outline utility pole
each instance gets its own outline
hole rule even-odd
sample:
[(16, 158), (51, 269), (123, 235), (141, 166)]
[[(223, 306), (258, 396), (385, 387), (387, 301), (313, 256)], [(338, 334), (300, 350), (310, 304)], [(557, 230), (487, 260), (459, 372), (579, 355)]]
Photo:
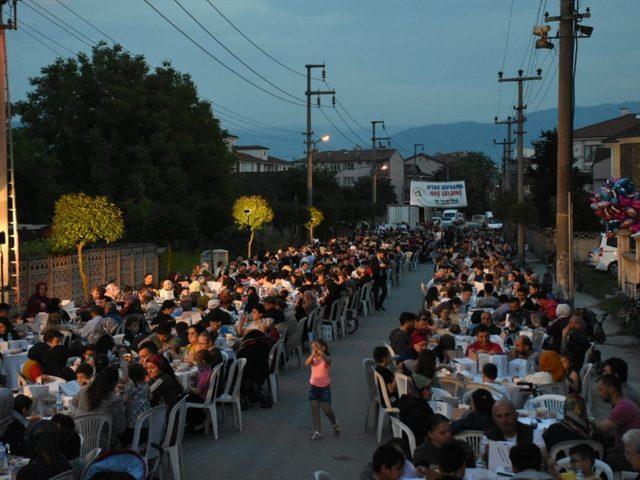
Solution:
[[(418, 147), (421, 147), (422, 153), (424, 153), (424, 144), (420, 143), (415, 143), (414, 146), (413, 167), (414, 168), (413, 175), (410, 176), (409, 183), (413, 177), (417, 177), (418, 168), (417, 167), (417, 153)], [(405, 204), (405, 189), (403, 184), (401, 204)]]
[(584, 14), (580, 14), (576, 9), (576, 0), (560, 0), (560, 17), (551, 17), (545, 12), (545, 22), (559, 21), (558, 37), (559, 41), (558, 112), (557, 139), (558, 143), (557, 158), (556, 238), (556, 284), (559, 296), (572, 305), (574, 298), (572, 244), (573, 239), (572, 222), (570, 217), (572, 208), (570, 196), (571, 196), (573, 152), (574, 86), (574, 67), (575, 43), (577, 39), (589, 37), (593, 31), (593, 27), (583, 26), (578, 24), (582, 19), (591, 17), (588, 8)]
[[(9, 13), (14, 18), (8, 18), (6, 22), (3, 17), (4, 11), (0, 8), (0, 241), (0, 297), (5, 303), (7, 288), (10, 284), (10, 264), (12, 260), (10, 253), (11, 246), (15, 257), (18, 248), (17, 241), (17, 225), (10, 221), (10, 214), (9, 202), (12, 198), (11, 212), (15, 216), (15, 201), (13, 179), (13, 156), (9, 157), (10, 137), (10, 110), (8, 92), (6, 30), (12, 30), (17, 28), (17, 0), (1, 0), (0, 5), (9, 4)], [(16, 275), (19, 267), (16, 262)]]
[(319, 107), (320, 103), (320, 96), (325, 95), (333, 95), (335, 103), (335, 90), (311, 90), (312, 69), (322, 68), (322, 78), (324, 81), (326, 77), (325, 64), (309, 64), (305, 65), (307, 76), (307, 87), (305, 92), (307, 103), (307, 129), (305, 133), (306, 137), (307, 176), (307, 207), (313, 207), (313, 159), (314, 147), (311, 112), (311, 102), (312, 96), (317, 96)]
[[(517, 200), (521, 205), (524, 201), (524, 133), (524, 124), (526, 120), (524, 110), (528, 107), (523, 104), (523, 83), (529, 81), (542, 80), (542, 70), (537, 68), (537, 76), (523, 76), (523, 70), (518, 70), (518, 76), (511, 78), (503, 78), (503, 72), (498, 72), (499, 83), (510, 82), (516, 82), (518, 86), (518, 105), (513, 108), (517, 111), (517, 118), (515, 123), (518, 125), (517, 136)], [(521, 220), (518, 224), (518, 233), (517, 237), (518, 249), (518, 259), (520, 264), (523, 264), (525, 259), (525, 225)]]
[(373, 151), (372, 170), (372, 202), (373, 206), (372, 213), (372, 228), (375, 224), (375, 219), (377, 199), (377, 175), (378, 171), (377, 158), (376, 159), (377, 153), (377, 141), (388, 140), (391, 138), (389, 137), (376, 137), (376, 125), (381, 124), (384, 130), (384, 120), (375, 120), (371, 121), (372, 127), (372, 147)]
[(511, 144), (505, 138), (503, 141), (499, 142), (494, 139), (493, 141), (494, 145), (502, 145), (502, 162), (501, 166), (502, 176), (502, 183), (503, 191), (506, 191), (506, 183), (508, 175), (508, 166), (507, 168), (508, 162), (508, 154), (507, 152)]
[[(512, 153), (513, 151), (512, 146), (516, 143), (512, 139), (512, 125), (517, 121), (510, 116), (508, 116), (506, 120), (499, 120), (497, 116), (494, 119), (494, 124), (499, 125), (507, 125), (507, 137), (503, 155), (503, 167), (504, 183), (503, 183), (505, 191), (512, 191)], [(493, 144), (496, 144), (495, 139)]]

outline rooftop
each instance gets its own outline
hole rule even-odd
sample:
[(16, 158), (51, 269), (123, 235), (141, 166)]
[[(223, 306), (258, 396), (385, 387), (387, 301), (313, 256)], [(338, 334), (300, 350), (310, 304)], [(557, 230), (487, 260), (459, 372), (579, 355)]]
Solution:
[(247, 146), (236, 146), (235, 149), (238, 150), (269, 150), (269, 147), (262, 146), (258, 145), (251, 145)]
[(583, 127), (574, 131), (574, 139), (597, 138), (602, 138), (615, 137), (624, 132), (635, 127), (640, 127), (640, 115), (635, 113), (628, 113), (605, 121)]
[(236, 152), (235, 155), (237, 159), (241, 161), (254, 162), (259, 162), (265, 164), (280, 164), (291, 165), (292, 163), (288, 161), (276, 157), (270, 156), (265, 160), (261, 158), (255, 157), (255, 156), (240, 152)]
[[(381, 161), (388, 160), (398, 151), (395, 149), (384, 148), (375, 150), (371, 149), (337, 150), (333, 151), (324, 151), (314, 152), (313, 159), (315, 163), (343, 162), (351, 162), (374, 161), (372, 160)], [(294, 161), (299, 162), (306, 161), (306, 158), (301, 158)]]

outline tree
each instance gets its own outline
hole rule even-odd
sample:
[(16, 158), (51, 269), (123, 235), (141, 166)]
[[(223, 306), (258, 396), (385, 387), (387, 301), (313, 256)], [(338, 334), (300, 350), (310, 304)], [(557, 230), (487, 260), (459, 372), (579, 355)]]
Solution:
[(234, 220), (240, 229), (250, 229), (250, 237), (248, 243), (248, 258), (251, 258), (251, 250), (254, 237), (255, 231), (260, 229), (266, 224), (272, 221), (274, 214), (268, 202), (262, 197), (257, 195), (239, 197), (234, 203), (232, 213)]
[(191, 76), (178, 72), (168, 61), (153, 69), (142, 55), (133, 55), (119, 46), (100, 44), (89, 54), (80, 54), (72, 58), (61, 58), (41, 69), (40, 75), (30, 79), (31, 89), (25, 100), (17, 103), (14, 109), (21, 120), (21, 126), (16, 133), (16, 161), (18, 205), (21, 210), (21, 223), (41, 223), (52, 217), (51, 207), (60, 195), (67, 192), (88, 191), (113, 197), (126, 218), (128, 240), (166, 242), (177, 230), (170, 224), (157, 225), (158, 213), (175, 204), (196, 228), (180, 239), (184, 243), (197, 243), (221, 230), (232, 218), (218, 206), (232, 201), (227, 179), (234, 159), (224, 142), (224, 132), (212, 112), (211, 103), (200, 98)]
[(452, 181), (465, 180), (468, 207), (465, 209), (470, 213), (483, 213), (491, 209), (494, 193), (496, 189), (498, 170), (495, 164), (488, 156), (481, 152), (465, 152), (436, 156), (443, 162), (443, 166), (433, 173), (434, 181), (444, 181), (448, 178)]
[(54, 250), (61, 251), (67, 251), (75, 248), (78, 255), (78, 266), (85, 298), (89, 299), (89, 292), (87, 276), (84, 268), (83, 249), (88, 245), (100, 241), (111, 243), (116, 241), (122, 237), (124, 232), (124, 224), (122, 211), (104, 196), (91, 197), (83, 193), (62, 195), (56, 202), (51, 237)]
[(305, 223), (305, 227), (309, 230), (310, 238), (310, 242), (313, 246), (314, 236), (314, 229), (322, 223), (324, 219), (324, 215), (321, 211), (314, 207), (309, 207), (308, 210), (309, 217), (309, 221)]
[[(557, 134), (556, 130), (541, 131), (539, 140), (533, 142), (534, 154), (529, 159), (529, 167), (526, 172), (530, 187), (530, 194), (528, 202), (533, 208), (537, 207), (540, 226), (545, 227), (555, 227), (557, 175)], [(597, 217), (592, 214), (589, 200), (590, 194), (584, 189), (590, 182), (589, 175), (574, 167), (572, 173), (572, 190), (574, 230), (579, 231), (600, 230), (600, 226)]]

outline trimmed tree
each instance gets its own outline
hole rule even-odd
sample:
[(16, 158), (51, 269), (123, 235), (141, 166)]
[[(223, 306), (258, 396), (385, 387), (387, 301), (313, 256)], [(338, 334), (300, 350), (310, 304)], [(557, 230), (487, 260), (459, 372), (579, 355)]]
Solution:
[(324, 221), (324, 216), (321, 211), (314, 207), (308, 207), (309, 218), (309, 222), (305, 223), (305, 227), (309, 230), (310, 236), (310, 244), (313, 245), (314, 237), (314, 229), (320, 225)]
[(78, 255), (78, 267), (82, 282), (84, 296), (87, 300), (89, 296), (88, 280), (84, 267), (83, 248), (98, 241), (109, 243), (115, 242), (123, 236), (124, 230), (124, 223), (121, 210), (104, 196), (91, 197), (83, 193), (62, 195), (56, 202), (52, 230), (52, 243), (55, 251), (68, 251), (75, 248)]
[(273, 211), (268, 202), (262, 197), (257, 195), (239, 197), (234, 203), (232, 213), (233, 218), (240, 229), (249, 229), (250, 233), (250, 237), (248, 243), (248, 258), (251, 258), (251, 252), (255, 231), (260, 229), (266, 224), (272, 221), (274, 216)]

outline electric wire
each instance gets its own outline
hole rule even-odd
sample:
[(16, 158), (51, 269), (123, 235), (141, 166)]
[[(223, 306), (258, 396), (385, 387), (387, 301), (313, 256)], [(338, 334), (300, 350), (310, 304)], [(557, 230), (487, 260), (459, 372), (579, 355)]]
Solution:
[(326, 113), (324, 110), (328, 107), (324, 107), (320, 106), (318, 109), (335, 130), (349, 143), (357, 147), (358, 143), (359, 142), (355, 142), (350, 138), (335, 124)]
[(299, 140), (292, 139), (266, 133), (252, 128), (237, 122), (232, 119), (226, 118), (218, 114), (214, 114), (214, 117), (218, 119), (223, 123), (227, 123), (232, 125), (242, 130), (261, 137), (271, 139), (290, 142), (298, 142)]
[(148, 0), (143, 1), (168, 23), (175, 29), (209, 57), (224, 68), (247, 83), (248, 83), (262, 92), (287, 103), (299, 106), (305, 106), (305, 104), (293, 101), (287, 98), (270, 91), (254, 82), (250, 79), (235, 70), (227, 65), (219, 59), (208, 50), (190, 36), (181, 28), (158, 9)]
[[(277, 64), (284, 68), (290, 72), (295, 74), (303, 78), (307, 78), (305, 74), (290, 67), (281, 61), (276, 58), (261, 47), (249, 37), (238, 27), (210, 0), (205, 0), (224, 20), (246, 40), (257, 49), (271, 60)], [(319, 80), (321, 79), (314, 78), (314, 80)]]
[(228, 53), (246, 68), (275, 89), (297, 101), (304, 101), (295, 95), (288, 92), (269, 80), (244, 61), (223, 43), (202, 23), (178, 0), (173, 0), (176, 5), (186, 14), (210, 37)]
[(76, 52), (49, 36), (43, 33), (28, 23), (21, 19), (19, 24), (26, 27), (42, 37), (57, 45), (63, 49), (69, 52), (74, 56), (78, 53)]
[(55, 49), (33, 34), (28, 31), (30, 30), (27, 30), (21, 29), (21, 32), (37, 42), (52, 52), (60, 57), (61, 57), (65, 56), (61, 52)]
[[(56, 25), (83, 43), (92, 48), (97, 42), (75, 28), (42, 6), (31, 0), (30, 3), (24, 3), (24, 5)], [(56, 19), (59, 23), (48, 17)], [(45, 11), (47, 15), (40, 12)], [(38, 8), (37, 11), (34, 6)]]
[(216, 108), (223, 110), (225, 114), (231, 115), (238, 118), (238, 120), (247, 122), (255, 124), (258, 127), (273, 130), (277, 132), (281, 132), (291, 134), (298, 134), (298, 132), (280, 127), (272, 126), (238, 113), (233, 110), (226, 107), (215, 101), (211, 101), (212, 105)]
[(70, 7), (66, 5), (60, 0), (55, 0), (57, 3), (79, 19), (99, 33), (104, 37), (111, 41), (112, 43), (117, 44), (118, 42), (102, 30), (75, 11)]
[(366, 141), (362, 139), (362, 138), (359, 134), (354, 131), (352, 127), (348, 124), (338, 109), (334, 107), (334, 110), (342, 122), (349, 130), (363, 145), (366, 144)]

